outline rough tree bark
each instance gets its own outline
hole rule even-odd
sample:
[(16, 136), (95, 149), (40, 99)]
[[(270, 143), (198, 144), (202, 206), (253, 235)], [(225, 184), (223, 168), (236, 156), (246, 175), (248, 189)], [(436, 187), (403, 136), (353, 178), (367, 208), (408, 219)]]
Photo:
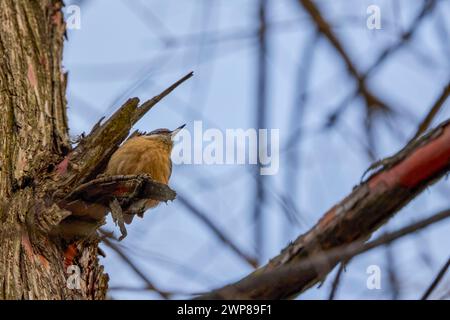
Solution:
[[(98, 260), (98, 237), (96, 231), (104, 221), (105, 214), (112, 208), (124, 233), (120, 219), (121, 209), (142, 198), (150, 198), (162, 201), (174, 200), (176, 193), (165, 185), (154, 182), (147, 176), (131, 176), (99, 177), (111, 155), (129, 134), (131, 127), (151, 108), (180, 84), (192, 76), (188, 74), (157, 96), (139, 106), (139, 98), (129, 99), (105, 124), (98, 123), (87, 136), (81, 137), (76, 147), (72, 148), (68, 136), (65, 93), (67, 76), (62, 70), (61, 64), (65, 27), (61, 10), (63, 5), (62, 1), (56, 0), (24, 1), (2, 0), (0, 7), (0, 136), (0, 299), (105, 299), (108, 278)], [(66, 267), (72, 263), (79, 267), (80, 288), (71, 289), (67, 284), (68, 276)]]
[[(65, 30), (60, 1), (20, 1), (6, 0), (0, 2), (0, 57), (1, 64), (0, 75), (0, 132), (1, 136), (0, 147), (0, 299), (21, 299), (83, 297), (93, 297), (94, 293), (87, 290), (79, 291), (67, 290), (61, 245), (51, 241), (44, 235), (47, 228), (54, 221), (45, 221), (44, 211), (52, 211), (55, 218), (62, 219), (67, 213), (52, 205), (41, 186), (46, 175), (70, 148), (67, 125), (65, 93), (66, 77), (61, 68), (63, 39)], [(96, 281), (100, 287), (106, 282), (100, 268), (93, 268), (90, 281)], [(96, 248), (86, 253), (85, 260), (96, 260)], [(99, 297), (104, 295), (104, 290), (98, 290)]]

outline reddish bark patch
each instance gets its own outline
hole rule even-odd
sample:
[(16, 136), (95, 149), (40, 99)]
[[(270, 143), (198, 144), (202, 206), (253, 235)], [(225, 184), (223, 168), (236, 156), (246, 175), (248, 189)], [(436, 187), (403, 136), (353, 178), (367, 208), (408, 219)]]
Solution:
[(22, 235), (21, 243), (24, 249), (29, 260), (33, 261), (37, 258), (40, 263), (46, 270), (50, 270), (50, 265), (48, 260), (43, 256), (39, 254), (35, 254), (29, 238), (25, 231)]
[(114, 190), (113, 194), (117, 196), (123, 196), (125, 194), (129, 193), (130, 190), (126, 187), (119, 187), (115, 190)]
[(34, 254), (32, 246), (28, 236), (25, 232), (24, 234), (23, 232), (21, 242), (26, 254), (30, 260), (33, 260), (34, 258)]
[(42, 65), (46, 66), (47, 64), (47, 60), (45, 56), (41, 56), (39, 62), (40, 60), (41, 65)]
[(31, 86), (31, 87), (36, 88), (37, 86), (37, 80), (32, 64), (29, 64), (28, 67), (27, 77), (29, 82)]
[(37, 256), (40, 262), (46, 270), (50, 270), (50, 265), (48, 260), (43, 256), (39, 254)]
[(64, 160), (59, 163), (56, 168), (56, 172), (60, 175), (64, 175), (67, 171), (69, 162), (69, 157), (65, 157)]
[(369, 187), (373, 188), (381, 182), (386, 183), (388, 187), (400, 186), (409, 188), (413, 188), (417, 186), (425, 180), (430, 178), (435, 174), (444, 169), (450, 162), (450, 126), (446, 126), (440, 136), (414, 151), (405, 159), (390, 169), (382, 172), (372, 178), (369, 182)]
[(76, 244), (70, 244), (67, 248), (64, 254), (64, 264), (66, 270), (71, 264), (72, 266), (74, 259), (78, 252)]
[(58, 27), (62, 26), (63, 22), (63, 16), (61, 10), (62, 5), (58, 2), (55, 2), (53, 6), (53, 13), (51, 17), (51, 22)]
[(328, 211), (320, 220), (318, 223), (319, 228), (325, 227), (326, 226), (334, 219), (336, 215), (335, 210), (336, 207), (334, 207)]

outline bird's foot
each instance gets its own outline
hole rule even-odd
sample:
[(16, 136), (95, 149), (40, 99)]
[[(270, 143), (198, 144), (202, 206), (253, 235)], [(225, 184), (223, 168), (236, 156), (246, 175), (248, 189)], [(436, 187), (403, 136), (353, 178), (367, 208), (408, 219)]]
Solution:
[(118, 225), (121, 232), (121, 237), (120, 235), (119, 241), (120, 241), (126, 237), (127, 233), (127, 231), (124, 222), (124, 214), (120, 205), (119, 201), (115, 198), (109, 204), (113, 220), (116, 225)]

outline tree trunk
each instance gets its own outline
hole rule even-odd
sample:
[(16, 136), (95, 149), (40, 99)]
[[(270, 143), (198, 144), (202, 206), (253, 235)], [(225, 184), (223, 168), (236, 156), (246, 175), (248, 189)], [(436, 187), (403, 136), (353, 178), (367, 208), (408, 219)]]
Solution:
[(120, 176), (105, 176), (101, 175), (109, 159), (129, 134), (133, 125), (155, 105), (177, 87), (192, 76), (192, 72), (184, 76), (158, 95), (140, 105), (138, 97), (130, 99), (103, 124), (99, 121), (88, 135), (81, 137), (76, 147), (72, 148), (68, 136), (65, 94), (67, 76), (61, 69), (62, 51), (65, 32), (65, 25), (61, 11), (63, 4), (60, 0), (23, 1), (3, 0), (0, 5), (0, 115), (0, 299), (105, 299), (108, 278), (98, 260), (100, 238), (97, 231), (104, 222), (106, 214), (111, 210), (113, 219), (119, 226), (123, 237), (127, 235), (123, 221), (122, 210), (143, 199), (152, 199), (166, 202), (175, 198), (176, 193), (166, 185), (154, 181), (146, 175)]
[(52, 236), (49, 231), (69, 213), (54, 203), (51, 196), (55, 179), (51, 172), (71, 149), (68, 137), (65, 94), (66, 84), (66, 75), (62, 70), (61, 65), (65, 26), (61, 10), (63, 5), (61, 1), (55, 0), (26, 1), (4, 0), (0, 2), (0, 119), (0, 299), (100, 299), (106, 297), (107, 277), (98, 263), (97, 250), (98, 241), (92, 241), (80, 248), (78, 263), (79, 269), (70, 269), (77, 278), (77, 270), (81, 270), (79, 287), (76, 280), (67, 274), (64, 262), (68, 243), (57, 237)]

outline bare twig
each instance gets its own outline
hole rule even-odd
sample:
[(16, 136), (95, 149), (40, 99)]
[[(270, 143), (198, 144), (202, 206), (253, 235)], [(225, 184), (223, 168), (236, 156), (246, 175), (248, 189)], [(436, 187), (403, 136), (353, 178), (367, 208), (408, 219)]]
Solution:
[[(281, 196), (281, 207), (289, 222), (289, 229), (291, 229), (291, 223), (298, 223), (299, 219), (297, 215), (296, 204), (295, 198), (300, 198), (299, 185), (301, 170), (302, 157), (299, 146), (303, 140), (303, 127), (306, 122), (304, 120), (306, 114), (306, 110), (308, 102), (308, 86), (312, 73), (312, 69), (315, 53), (319, 38), (319, 33), (315, 32), (305, 47), (304, 51), (300, 58), (296, 76), (296, 87), (299, 89), (294, 98), (292, 111), (288, 115), (288, 119), (290, 135), (287, 140), (286, 148), (289, 148), (291, 143), (298, 147), (287, 150), (287, 167), (285, 180), (287, 188), (285, 192)], [(292, 208), (295, 210), (288, 210)]]
[(145, 282), (147, 289), (154, 291), (159, 294), (162, 298), (166, 299), (170, 299), (170, 294), (157, 288), (152, 282), (134, 263), (123, 251), (123, 250), (109, 239), (108, 234), (103, 234), (104, 236), (102, 240), (105, 245), (106, 245), (118, 254), (123, 261)]
[[(262, 129), (266, 127), (267, 109), (266, 89), (267, 85), (267, 47), (266, 24), (266, 12), (267, 0), (259, 0), (258, 17), (258, 45), (256, 74), (256, 85), (255, 110), (256, 128)], [(264, 204), (266, 196), (263, 184), (264, 176), (258, 174), (256, 178), (253, 214), (253, 219), (255, 226), (255, 235), (256, 257), (259, 261), (262, 258), (264, 242)], [(260, 163), (258, 165), (258, 171), (261, 167)]]
[(448, 82), (446, 86), (444, 88), (442, 93), (435, 102), (425, 117), (419, 125), (417, 130), (412, 140), (416, 139), (418, 137), (422, 134), (428, 129), (432, 122), (435, 117), (441, 109), (450, 94), (450, 82)]
[(401, 287), (396, 266), (396, 262), (395, 257), (393, 251), (393, 247), (389, 244), (387, 244), (385, 248), (385, 253), (387, 266), (387, 270), (389, 282), (389, 289), (391, 296), (392, 300), (398, 300), (401, 293)]
[(356, 79), (360, 79), (359, 72), (356, 67), (353, 63), (349, 55), (344, 48), (340, 41), (334, 33), (330, 25), (323, 17), (320, 11), (316, 5), (310, 0), (299, 0), (301, 4), (313, 20), (319, 32), (321, 32), (329, 41), (334, 47), (344, 61), (349, 71)]
[(319, 9), (311, 0), (299, 0), (299, 2), (315, 23), (318, 31), (325, 36), (326, 39), (331, 43), (345, 63), (349, 72), (354, 78), (357, 84), (357, 91), (355, 95), (361, 95), (365, 101), (366, 109), (366, 132), (371, 147), (374, 148), (373, 129), (372, 119), (376, 111), (382, 111), (387, 114), (393, 112), (393, 109), (374, 94), (368, 87), (365, 81), (365, 77), (360, 73), (347, 52), (341, 42), (335, 34), (329, 24), (324, 18)]
[(173, 84), (158, 95), (149, 100), (145, 102), (138, 108), (137, 109), (133, 118), (133, 124), (140, 120), (151, 108), (168, 95), (175, 89), (184, 82), (189, 79), (193, 76), (193, 72), (190, 72), (180, 79)]
[(447, 261), (436, 276), (435, 278), (426, 291), (423, 295), (421, 299), (424, 300), (428, 299), (428, 298), (437, 286), (442, 279), (448, 269), (449, 269), (450, 265), (450, 257)]
[(123, 4), (129, 8), (142, 22), (146, 24), (149, 30), (155, 33), (157, 37), (165, 46), (169, 46), (173, 41), (173, 36), (171, 32), (162, 20), (160, 19), (158, 15), (153, 12), (148, 6), (143, 4), (139, 1), (123, 1)]
[[(408, 30), (403, 33), (401, 39), (394, 45), (386, 48), (379, 56), (377, 60), (362, 74), (357, 77), (358, 82), (364, 84), (363, 89), (365, 86), (365, 82), (374, 71), (392, 55), (410, 41), (416, 31), (429, 13), (431, 13), (435, 6), (435, 0), (427, 0)], [(334, 125), (338, 117), (354, 98), (360, 93), (364, 94), (359, 85), (356, 90), (348, 96), (330, 116), (328, 126)], [(333, 39), (332, 44), (338, 43), (338, 51), (340, 54), (344, 53), (343, 59), (348, 64), (351, 60), (336, 36), (332, 32), (331, 28), (328, 29)], [(355, 72), (356, 67), (349, 65), (350, 70), (353, 70), (352, 74), (356, 76)], [(372, 153), (369, 149), (369, 156), (373, 159)], [(365, 125), (371, 126), (370, 122)], [(314, 9), (320, 14), (317, 8)], [(374, 101), (378, 103), (382, 101)], [(322, 18), (323, 21), (327, 22)]]
[(201, 211), (185, 198), (179, 195), (178, 195), (177, 199), (179, 203), (183, 205), (198, 218), (218, 237), (221, 241), (231, 249), (240, 257), (245, 261), (251, 265), (251, 266), (256, 267), (257, 263), (256, 259), (250, 256), (245, 253), (230, 239), (210, 220), (206, 214)]
[(423, 22), (425, 17), (434, 9), (436, 2), (435, 0), (426, 0), (421, 9), (419, 13), (415, 18), (411, 24), (409, 29), (403, 33), (399, 41), (395, 44), (387, 48), (382, 52), (378, 58), (365, 73), (363, 77), (365, 79), (383, 63), (390, 56), (404, 46), (408, 42), (410, 41), (415, 33), (419, 29), (419, 25)]
[(332, 287), (329, 296), (329, 300), (333, 300), (337, 291), (338, 285), (339, 287), (341, 277), (343, 272), (345, 269), (345, 263), (343, 262), (341, 262), (339, 266), (338, 270), (332, 284)]

